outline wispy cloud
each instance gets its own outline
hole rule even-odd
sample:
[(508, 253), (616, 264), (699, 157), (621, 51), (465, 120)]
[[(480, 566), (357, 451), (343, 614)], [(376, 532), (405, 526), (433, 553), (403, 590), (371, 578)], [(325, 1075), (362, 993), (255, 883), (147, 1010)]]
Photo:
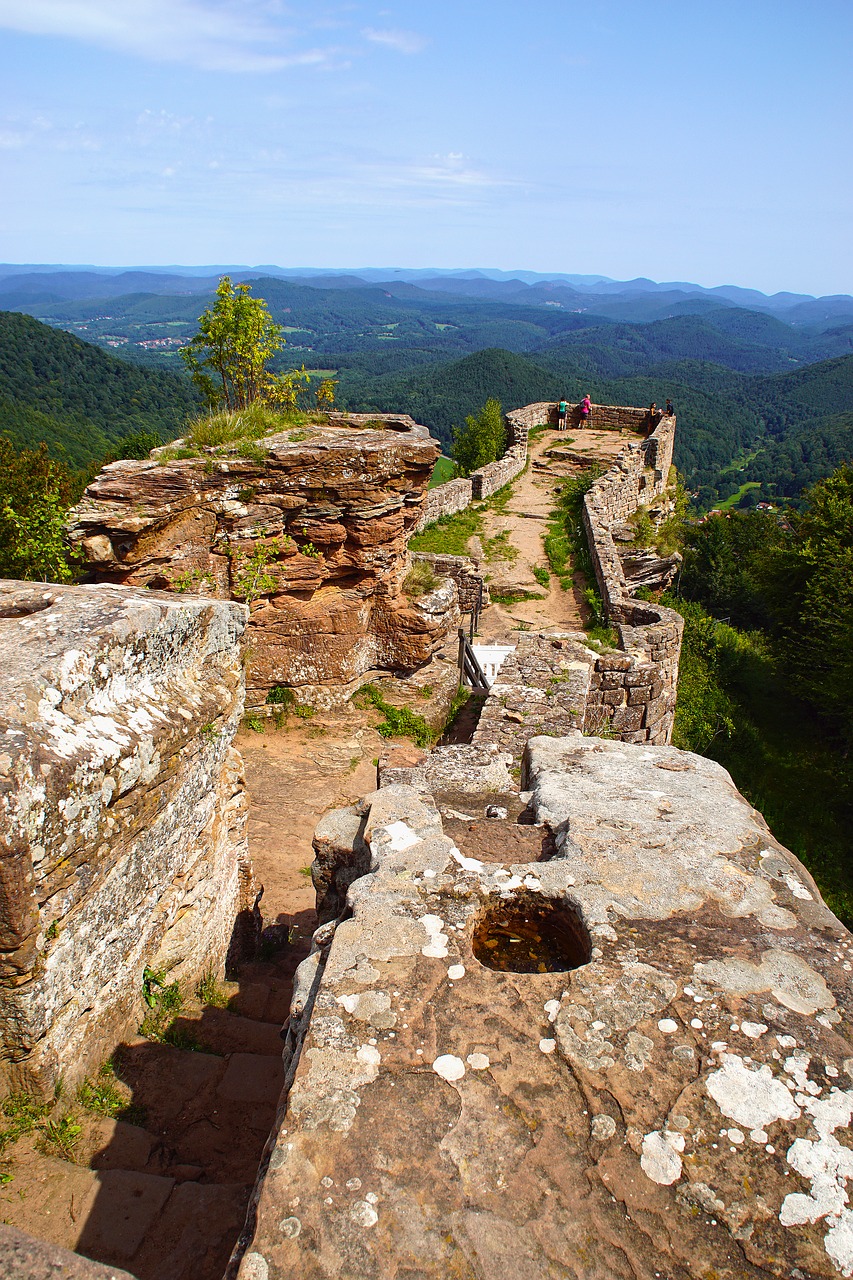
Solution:
[(371, 42), (393, 49), (398, 52), (409, 55), (421, 52), (426, 46), (428, 42), (426, 38), (415, 32), (397, 29), (387, 29), (365, 28), (361, 33), (364, 38)]
[(279, 7), (260, 0), (26, 0), (0, 0), (0, 27), (34, 35), (70, 38), (158, 62), (181, 62), (211, 71), (252, 72), (274, 71), (293, 66), (325, 66), (336, 58), (337, 51), (330, 47), (301, 48), (299, 28), (285, 26), (275, 20)]
[(102, 143), (81, 124), (56, 123), (44, 115), (38, 114), (25, 118), (20, 116), (0, 118), (0, 150), (11, 151), (34, 148), (55, 151), (98, 151)]

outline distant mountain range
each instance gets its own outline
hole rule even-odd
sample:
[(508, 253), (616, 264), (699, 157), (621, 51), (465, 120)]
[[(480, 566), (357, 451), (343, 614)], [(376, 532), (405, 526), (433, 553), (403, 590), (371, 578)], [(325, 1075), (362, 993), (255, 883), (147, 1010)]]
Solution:
[(135, 293), (184, 295), (210, 293), (223, 273), (245, 280), (276, 278), (326, 290), (381, 286), (393, 296), (439, 295), (528, 306), (548, 306), (620, 320), (647, 321), (731, 306), (767, 313), (793, 325), (814, 326), (853, 320), (853, 297), (847, 295), (814, 296), (784, 292), (769, 296), (755, 290), (728, 285), (709, 288), (688, 282), (657, 282), (644, 278), (621, 282), (604, 276), (481, 269), (452, 270), (391, 268), (331, 269), (223, 264), (197, 267), (167, 266), (119, 268), (41, 264), (0, 264), (0, 308), (15, 309), (34, 303), (115, 297)]

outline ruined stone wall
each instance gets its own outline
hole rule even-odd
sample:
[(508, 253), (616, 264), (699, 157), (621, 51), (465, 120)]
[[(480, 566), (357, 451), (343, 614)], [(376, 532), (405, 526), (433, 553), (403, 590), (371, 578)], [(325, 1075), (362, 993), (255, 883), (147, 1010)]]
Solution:
[(412, 561), (423, 561), (431, 564), (436, 577), (453, 581), (456, 585), (459, 608), (462, 613), (468, 613), (479, 607), (484, 608), (490, 603), (488, 589), (483, 575), (478, 571), (474, 561), (470, 557), (417, 552), (412, 554)]
[(545, 636), (519, 633), (516, 650), (505, 658), (486, 699), (472, 741), (476, 745), (496, 744), (519, 760), (527, 737), (539, 734), (564, 735), (573, 729), (583, 728), (595, 655), (579, 642), (568, 637)]
[(583, 520), (595, 571), (609, 621), (617, 628), (622, 654), (601, 656), (591, 681), (585, 724), (587, 732), (611, 731), (626, 741), (670, 742), (674, 717), (683, 620), (678, 613), (657, 604), (636, 601), (631, 595), (612, 530), (642, 506), (647, 506), (666, 490), (671, 465), (676, 422), (675, 416), (662, 417), (655, 431), (648, 439), (629, 442), (613, 466), (595, 482), (584, 499)]
[(407, 543), (418, 522), (438, 448), (425, 429), (401, 415), (336, 415), (329, 424), (316, 424), (225, 447), (197, 450), (198, 457), (175, 457), (174, 447), (154, 452), (148, 461), (119, 461), (104, 468), (71, 514), (70, 537), (83, 553), (88, 574), (97, 580), (245, 601), (250, 605), (248, 688), (251, 703), (262, 703), (270, 688), (279, 684), (299, 689), (300, 699), (320, 705), (345, 697), (367, 670), (412, 670), (429, 659), (457, 623), (458, 610), (452, 586), (410, 602), (401, 587), (408, 568)]
[(245, 835), (245, 800), (241, 758), (231, 745), (243, 708), (244, 680), (240, 646), (247, 611), (239, 604), (104, 586), (68, 587), (0, 582), (0, 625), (5, 673), (0, 691), (0, 1088), (50, 1090), (61, 1076), (70, 1085), (100, 1064), (142, 1018), (142, 977), (145, 967), (165, 970), (171, 979), (195, 979), (208, 970), (221, 971), (254, 899)]
[(416, 533), (445, 516), (454, 515), (468, 507), (472, 499), (472, 482), (470, 478), (461, 477), (433, 487), (428, 490), (415, 530)]

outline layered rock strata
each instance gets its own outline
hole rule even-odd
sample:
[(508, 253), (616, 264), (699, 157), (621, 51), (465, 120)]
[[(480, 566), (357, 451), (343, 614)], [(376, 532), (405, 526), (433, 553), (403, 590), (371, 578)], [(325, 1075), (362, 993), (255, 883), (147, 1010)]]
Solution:
[(300, 699), (324, 705), (343, 696), (372, 669), (413, 670), (439, 648), (458, 618), (455, 588), (449, 580), (429, 595), (410, 601), (403, 588), (408, 566), (407, 541), (418, 520), (438, 447), (425, 429), (399, 415), (337, 417), (332, 422), (273, 434), (248, 446), (201, 450), (198, 457), (174, 458), (175, 449), (155, 451), (150, 460), (116, 462), (103, 469), (71, 516), (70, 538), (82, 551), (88, 573), (98, 580), (240, 600), (250, 604), (248, 685), (250, 702), (262, 702), (270, 688), (279, 684), (299, 689)]
[(239, 604), (103, 586), (72, 587), (0, 582), (0, 627), (5, 655), (0, 702), (0, 1080), (6, 1087), (50, 1090), (61, 1076), (70, 1085), (101, 1062), (140, 1021), (145, 967), (167, 973), (170, 981), (221, 969), (230, 950), (239, 948), (242, 924), (251, 927), (254, 892), (245, 836), (245, 796), (241, 758), (231, 745), (243, 709), (244, 681), (240, 645), (247, 610)]
[[(853, 1220), (847, 1192), (853, 1169), (852, 938), (826, 908), (804, 867), (773, 838), (718, 764), (677, 750), (582, 738), (533, 738), (525, 755), (523, 799), (553, 838), (546, 861), (500, 862), (500, 851), (516, 845), (497, 816), (489, 858), (469, 856), (462, 835), (450, 840), (430, 795), (409, 786), (390, 784), (317, 832), (326, 891), (346, 895), (348, 910), (317, 932), (314, 952), (299, 970), (289, 1032), (289, 1094), (231, 1273), (242, 1280), (435, 1278), (625, 1280), (850, 1276), (853, 1272)], [(456, 748), (430, 776), (447, 788), (493, 768), (481, 749)], [(508, 812), (500, 792), (465, 799), (467, 814)]]

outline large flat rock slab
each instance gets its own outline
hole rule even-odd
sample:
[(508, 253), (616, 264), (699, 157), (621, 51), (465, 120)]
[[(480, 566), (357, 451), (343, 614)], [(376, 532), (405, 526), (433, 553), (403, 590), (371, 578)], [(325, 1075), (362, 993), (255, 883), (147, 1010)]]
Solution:
[[(370, 870), (348, 888), (350, 917), (323, 926), (316, 950), (298, 971), (291, 1028), (288, 1102), (250, 1213), (250, 1231), (232, 1273), (244, 1280), (350, 1278), (369, 1280), (598, 1278), (829, 1277), (853, 1274), (853, 1219), (846, 1190), (853, 1173), (852, 939), (826, 907), (805, 869), (774, 838), (717, 764), (672, 748), (638, 746), (574, 736), (531, 740), (521, 781), (537, 819), (548, 824), (557, 853), (549, 860), (505, 866), (465, 856), (445, 833), (432, 798), (408, 785), (392, 784), (362, 801), (362, 822), (340, 821), (341, 858), (361, 838)], [(327, 824), (326, 863), (333, 861), (334, 826)]]

